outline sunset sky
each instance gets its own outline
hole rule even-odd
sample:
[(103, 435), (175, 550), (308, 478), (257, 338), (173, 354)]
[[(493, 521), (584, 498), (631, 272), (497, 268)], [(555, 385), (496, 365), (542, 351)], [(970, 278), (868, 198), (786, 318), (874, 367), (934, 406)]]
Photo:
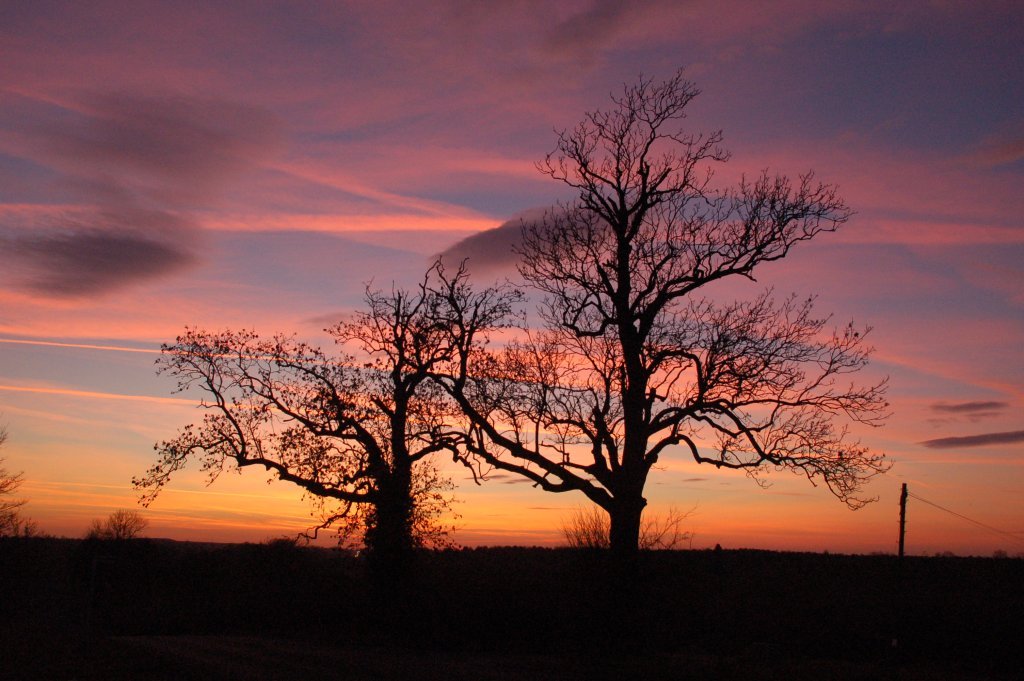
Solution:
[[(856, 214), (838, 233), (820, 236), (733, 293), (752, 296), (769, 284), (779, 293), (818, 294), (818, 309), (873, 326), (874, 361), (863, 380), (889, 375), (893, 415), (884, 428), (857, 433), (896, 462), (867, 489), (880, 500), (856, 513), (797, 475), (773, 473), (765, 490), (742, 475), (695, 465), (680, 453), (663, 457), (647, 488), (653, 513), (689, 509), (693, 545), (861, 552), (896, 550), (899, 487), (1007, 534), (980, 527), (912, 499), (908, 513), (908, 552), (1024, 553), (1024, 14), (1017, 2), (710, 2), (585, 2), (266, 3), (36, 2), (0, 3), (0, 423), (8, 429), (4, 467), (24, 473), (25, 512), (47, 533), (79, 537), (92, 519), (137, 502), (129, 480), (154, 462), (153, 444), (202, 415), (153, 368), (159, 347), (188, 326), (286, 331), (326, 344), (321, 329), (360, 305), (364, 281), (387, 287), (420, 278), (433, 253), (572, 196), (533, 167), (555, 145), (555, 135), (641, 73), (661, 80), (681, 66), (703, 92), (689, 107), (688, 128), (722, 131), (733, 158), (716, 176), (723, 185), (766, 168), (794, 176), (809, 169), (838, 188)], [(222, 477), (210, 487), (195, 467), (180, 474), (148, 510), (148, 535), (182, 539), (259, 541), (307, 527), (310, 508), (295, 488), (254, 471)], [(547, 494), (503, 475), (478, 488), (456, 467), (460, 544), (558, 544), (560, 523), (584, 497)], [(494, 276), (509, 270), (508, 246), (500, 233), (476, 238), (480, 270)]]

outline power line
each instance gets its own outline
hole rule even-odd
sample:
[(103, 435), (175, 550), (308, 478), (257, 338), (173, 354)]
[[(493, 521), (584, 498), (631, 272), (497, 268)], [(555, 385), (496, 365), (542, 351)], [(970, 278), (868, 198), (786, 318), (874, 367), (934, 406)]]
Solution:
[(951, 510), (917, 495), (908, 492), (908, 496), (971, 523), (995, 533), (1009, 538), (1015, 541), (1024, 543), (1024, 538), (1015, 533), (1005, 531), (986, 524)]

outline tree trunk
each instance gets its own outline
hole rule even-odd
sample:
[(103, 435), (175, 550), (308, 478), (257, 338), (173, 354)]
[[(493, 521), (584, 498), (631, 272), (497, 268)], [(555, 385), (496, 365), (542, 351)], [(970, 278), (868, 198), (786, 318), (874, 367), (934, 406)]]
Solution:
[(412, 523), (411, 472), (407, 466), (397, 466), (395, 470), (378, 480), (378, 493), (372, 520), (367, 530), (366, 541), (368, 551), (379, 562), (399, 562), (407, 559), (414, 546), (412, 534)]
[(417, 603), (420, 596), (415, 567), (414, 539), (412, 535), (413, 501), (411, 497), (411, 475), (410, 464), (396, 463), (386, 475), (378, 480), (378, 494), (373, 517), (366, 534), (369, 570), (375, 605), (373, 617), (382, 638), (402, 646), (414, 642), (418, 633), (413, 624), (416, 614), (423, 611)]
[(609, 577), (614, 585), (607, 602), (610, 621), (615, 623), (615, 633), (607, 640), (611, 650), (634, 653), (643, 640), (643, 629), (639, 625), (638, 593), (639, 541), (641, 515), (646, 502), (641, 493), (641, 489), (617, 499), (610, 516), (610, 545), (611, 559)]
[(638, 554), (641, 518), (646, 500), (638, 493), (625, 499), (617, 499), (610, 512), (610, 548), (613, 553), (622, 556), (630, 556)]

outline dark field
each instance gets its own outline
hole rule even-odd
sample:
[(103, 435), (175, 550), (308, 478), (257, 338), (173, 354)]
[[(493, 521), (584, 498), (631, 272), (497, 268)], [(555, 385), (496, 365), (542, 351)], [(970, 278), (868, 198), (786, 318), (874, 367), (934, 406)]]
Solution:
[(365, 562), (339, 552), (288, 545), (204, 545), (148, 540), (101, 542), (54, 539), (0, 540), (0, 679), (603, 679), (1021, 679), (1024, 605), (1024, 561), (1017, 559), (956, 558), (896, 558), (745, 551), (652, 552), (625, 566), (600, 553), (536, 549), (484, 549), (421, 554), (408, 574), (372, 578)]

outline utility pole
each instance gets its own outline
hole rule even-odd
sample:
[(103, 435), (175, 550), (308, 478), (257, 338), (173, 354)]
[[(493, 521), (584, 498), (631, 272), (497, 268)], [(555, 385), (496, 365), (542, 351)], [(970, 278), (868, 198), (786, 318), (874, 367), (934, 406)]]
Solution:
[(899, 542), (898, 555), (901, 560), (904, 556), (905, 540), (906, 506), (908, 494), (907, 484), (903, 482), (900, 498), (899, 538)]

